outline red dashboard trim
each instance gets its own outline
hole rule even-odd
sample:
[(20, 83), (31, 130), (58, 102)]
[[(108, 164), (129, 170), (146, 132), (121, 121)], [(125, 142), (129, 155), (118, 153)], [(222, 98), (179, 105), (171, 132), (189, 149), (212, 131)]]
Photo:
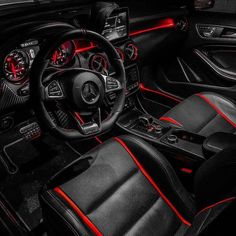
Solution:
[[(175, 28), (176, 26), (176, 24), (173, 18), (167, 18), (165, 19), (159, 20), (159, 21), (155, 26), (144, 29), (139, 30), (131, 32), (129, 35), (131, 37), (146, 33), (153, 31), (159, 30), (160, 29)], [(78, 44), (75, 52), (77, 53), (81, 53), (92, 50), (92, 49), (96, 48), (96, 45), (92, 42), (90, 42), (90, 45), (86, 47), (78, 47)]]
[(92, 49), (96, 48), (96, 45), (92, 42), (90, 42), (90, 45), (86, 47), (79, 47), (77, 44), (77, 47), (75, 51), (77, 53), (81, 53), (92, 50)]
[(170, 28), (175, 28), (176, 26), (174, 19), (170, 18), (165, 18), (167, 19), (163, 19), (158, 22), (156, 26), (148, 28), (135, 31), (132, 32), (128, 35), (131, 36), (135, 36), (149, 32), (161, 29)]

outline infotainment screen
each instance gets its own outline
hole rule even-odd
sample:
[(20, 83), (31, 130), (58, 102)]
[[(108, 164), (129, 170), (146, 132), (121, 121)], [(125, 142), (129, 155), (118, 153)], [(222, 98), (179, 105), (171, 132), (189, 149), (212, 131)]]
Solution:
[(103, 36), (110, 41), (119, 39), (124, 38), (128, 36), (128, 11), (125, 7), (124, 9), (119, 9), (114, 12), (111, 16), (107, 18), (105, 24), (104, 29), (102, 33)]

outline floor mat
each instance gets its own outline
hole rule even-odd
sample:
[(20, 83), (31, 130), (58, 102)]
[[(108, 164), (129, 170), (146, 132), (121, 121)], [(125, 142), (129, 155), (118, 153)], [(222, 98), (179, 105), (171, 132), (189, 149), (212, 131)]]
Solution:
[(37, 227), (42, 220), (42, 215), (38, 197), (38, 192), (46, 181), (58, 171), (79, 157), (78, 153), (76, 153), (67, 145), (62, 141), (56, 139), (50, 136), (46, 136), (40, 143), (24, 143), (24, 145), (18, 145), (7, 151), (8, 155), (19, 168), (16, 174), (9, 175), (4, 179), (0, 181), (0, 191), (13, 208), (24, 221), (30, 230), (32, 230)]

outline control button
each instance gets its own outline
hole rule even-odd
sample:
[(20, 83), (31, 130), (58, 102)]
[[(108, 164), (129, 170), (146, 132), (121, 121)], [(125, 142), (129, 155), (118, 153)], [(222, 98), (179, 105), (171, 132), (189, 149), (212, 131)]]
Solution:
[(106, 79), (106, 88), (107, 90), (111, 90), (119, 88), (119, 84), (117, 80), (113, 78), (108, 76)]
[(32, 140), (40, 136), (41, 136), (41, 130), (37, 122), (34, 122), (28, 125), (23, 127), (19, 130), (22, 135), (28, 140)]
[(52, 81), (48, 86), (47, 88), (48, 92), (48, 97), (53, 98), (58, 98), (63, 97), (63, 93), (61, 88), (58, 82), (56, 81)]
[(178, 137), (175, 135), (169, 135), (167, 138), (167, 139), (170, 144), (174, 144), (178, 142)]

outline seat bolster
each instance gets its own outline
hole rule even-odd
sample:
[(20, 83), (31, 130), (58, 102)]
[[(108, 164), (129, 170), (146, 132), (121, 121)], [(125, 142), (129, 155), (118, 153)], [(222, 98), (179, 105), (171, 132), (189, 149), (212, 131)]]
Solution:
[[(184, 236), (189, 236), (196, 235), (194, 236), (200, 235), (204, 236), (216, 234), (214, 233), (217, 232), (219, 233), (216, 235), (234, 235), (232, 232), (224, 227), (227, 225), (223, 223), (223, 224), (224, 225), (221, 229), (222, 223), (217, 222), (219, 216), (219, 218), (223, 217), (227, 216), (226, 218), (230, 223), (231, 219), (229, 219), (230, 213), (229, 215), (225, 215), (225, 213), (232, 211), (232, 209), (236, 209), (235, 208), (229, 209), (231, 207), (232, 203), (234, 200), (234, 198), (229, 198), (224, 201), (220, 202), (201, 210), (201, 211), (197, 213), (194, 219), (192, 226), (188, 228)], [(224, 218), (220, 219), (224, 222), (226, 220), (222, 220)], [(226, 231), (231, 233), (227, 234)], [(234, 224), (231, 224), (231, 228), (232, 226)], [(214, 229), (219, 228), (216, 230)], [(234, 231), (235, 233), (235, 228)]]
[(161, 190), (184, 217), (191, 222), (193, 218), (196, 211), (195, 206), (194, 200), (181, 183), (174, 170), (170, 164), (163, 155), (159, 152), (152, 146), (143, 140), (135, 136), (127, 135), (119, 137), (127, 146), (132, 152), (142, 165), (148, 172), (153, 179), (160, 188)]
[(215, 93), (209, 92), (203, 92), (191, 96), (173, 108), (165, 114), (160, 118), (161, 121), (166, 122), (170, 124), (184, 129), (191, 132), (197, 133), (204, 136), (208, 136), (216, 132), (221, 132), (234, 133), (236, 126), (236, 105), (234, 102), (223, 96)]
[(236, 128), (236, 105), (230, 100), (218, 94), (209, 92), (207, 92), (203, 93), (195, 94), (201, 98), (207, 103), (224, 119), (235, 128)]

